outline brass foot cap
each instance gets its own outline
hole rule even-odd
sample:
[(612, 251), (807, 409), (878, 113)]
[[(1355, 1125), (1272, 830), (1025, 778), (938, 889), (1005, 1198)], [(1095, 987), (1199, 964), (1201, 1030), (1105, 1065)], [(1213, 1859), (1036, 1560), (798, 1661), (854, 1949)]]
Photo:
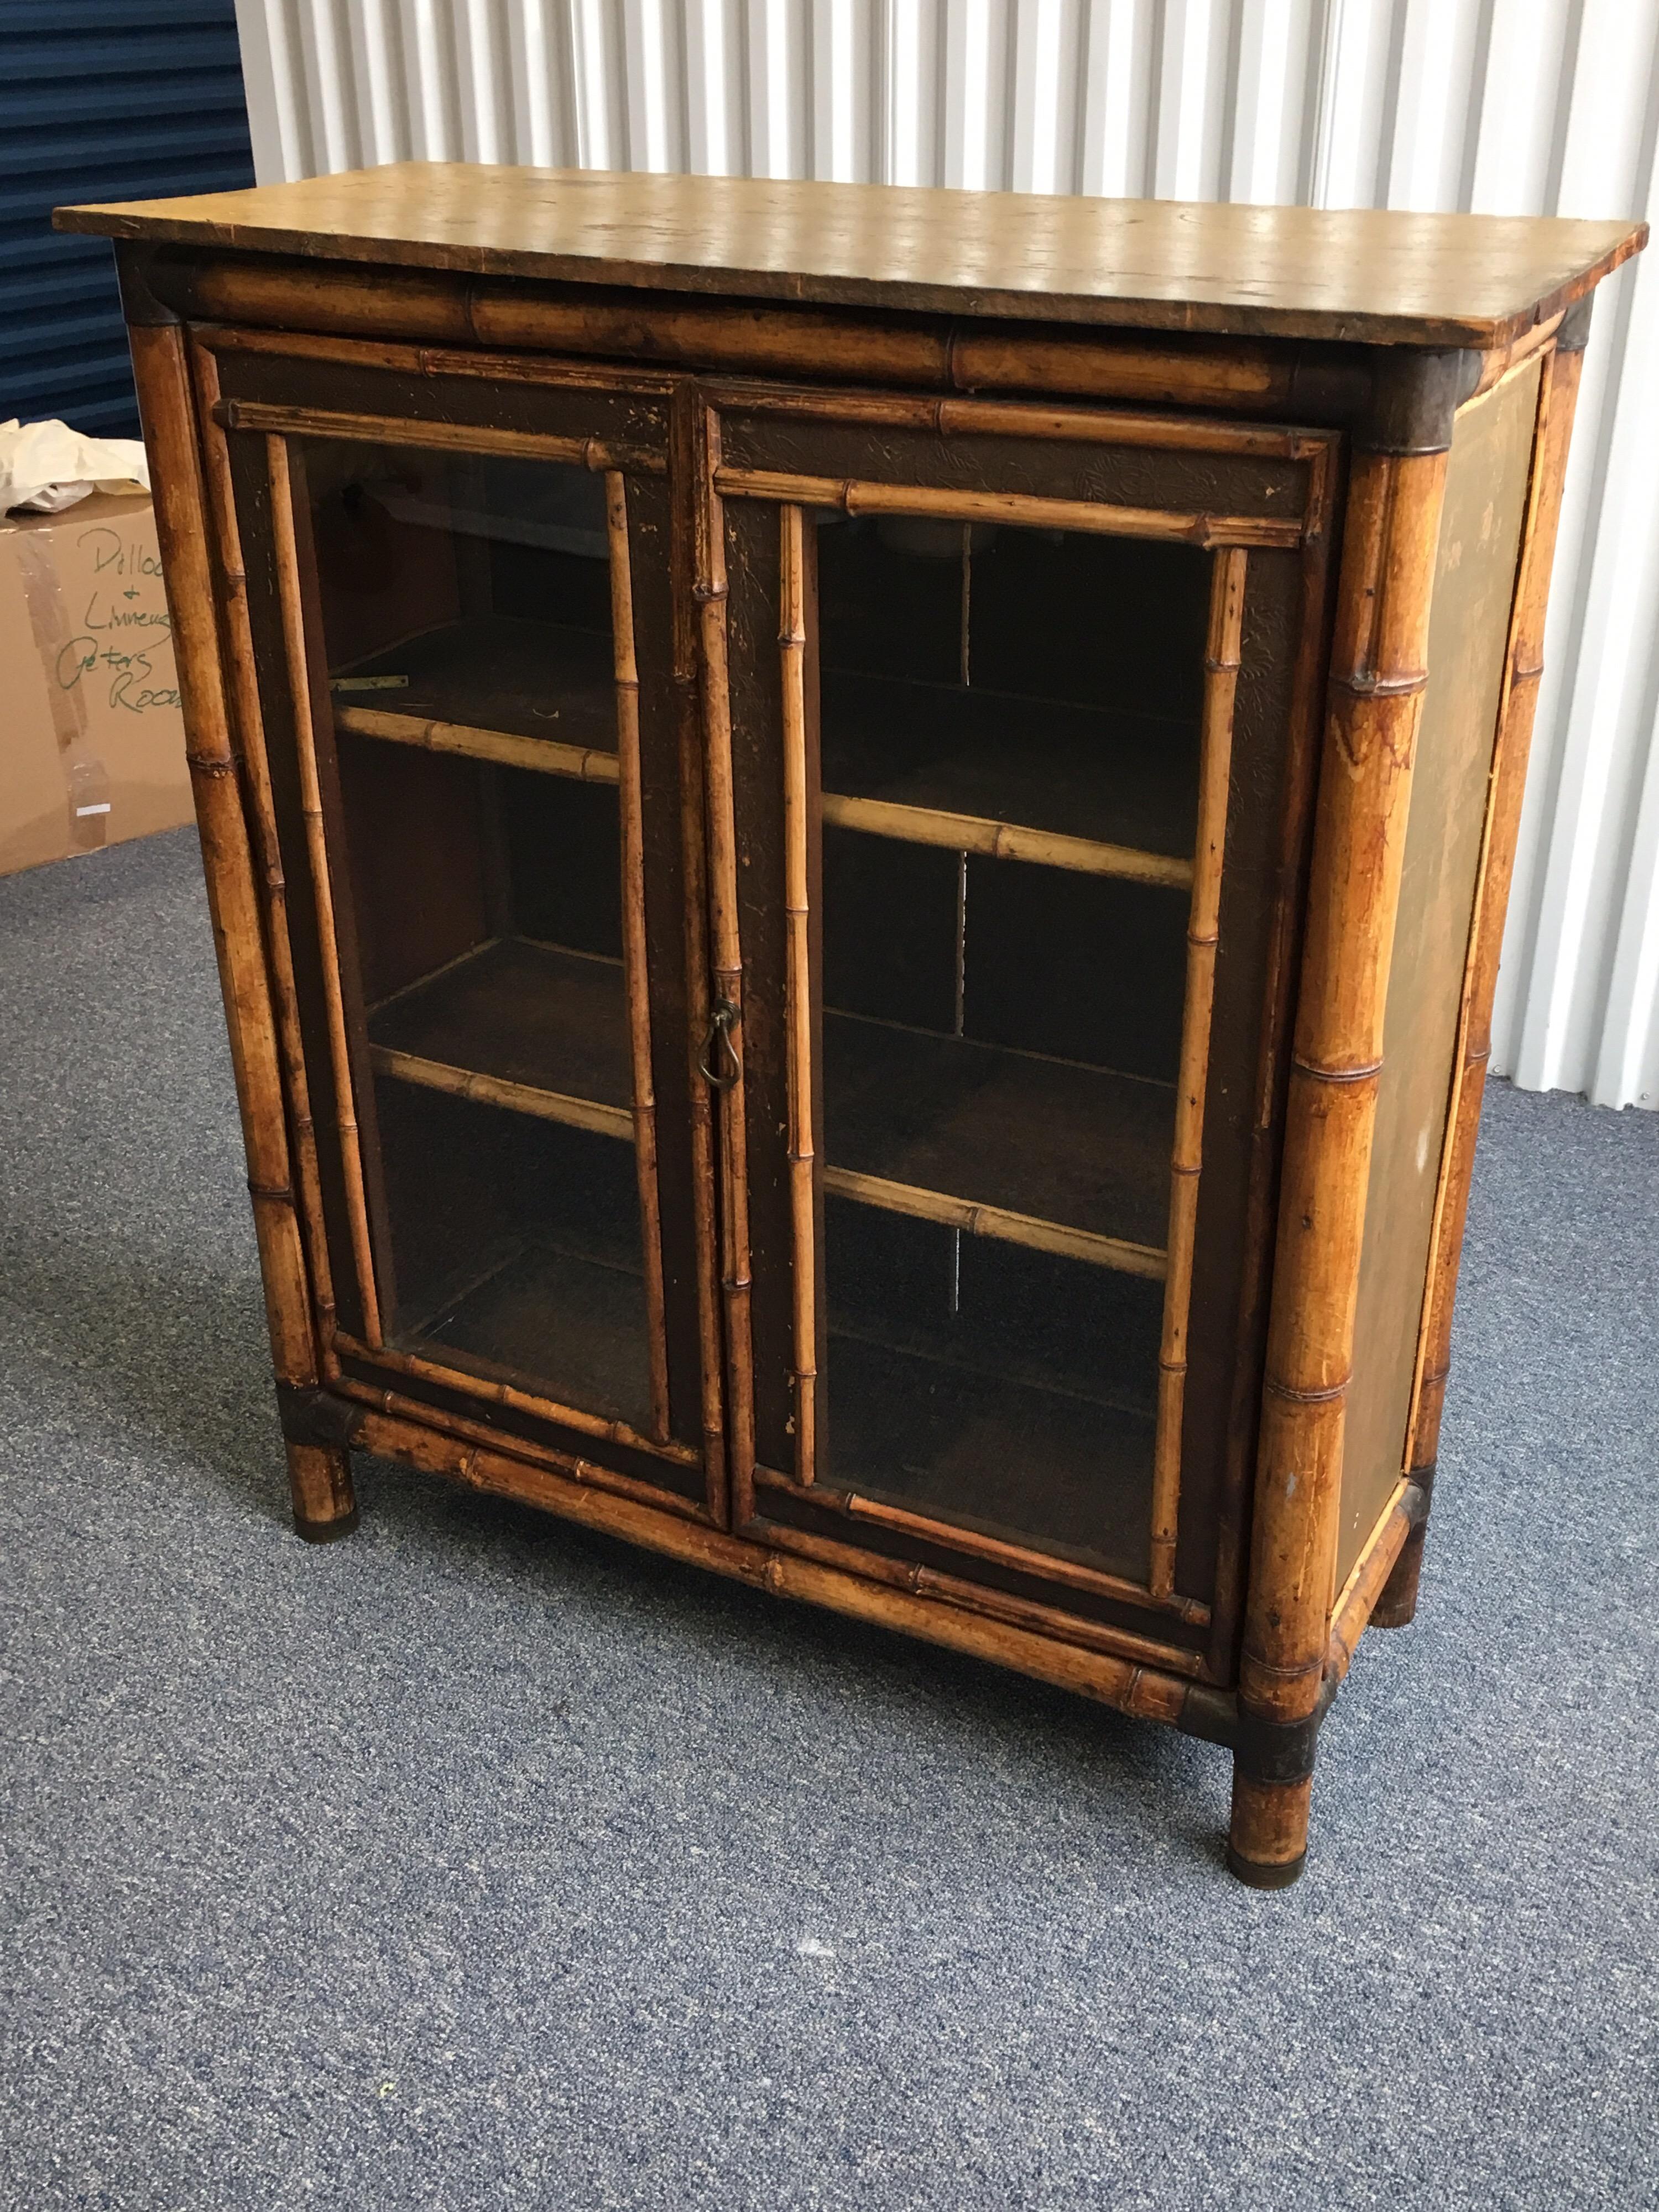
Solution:
[(350, 1535), (359, 1525), (359, 1510), (355, 1505), (348, 1514), (325, 1521), (309, 1520), (295, 1514), (294, 1526), (296, 1534), (304, 1540), (315, 1544), (326, 1544)]
[(1294, 1858), (1285, 1862), (1266, 1863), (1247, 1859), (1237, 1853), (1230, 1842), (1226, 1852), (1226, 1865), (1234, 1876), (1248, 1886), (1262, 1890), (1279, 1890), (1292, 1885), (1301, 1875), (1305, 1867), (1307, 1855), (1305, 1850)]

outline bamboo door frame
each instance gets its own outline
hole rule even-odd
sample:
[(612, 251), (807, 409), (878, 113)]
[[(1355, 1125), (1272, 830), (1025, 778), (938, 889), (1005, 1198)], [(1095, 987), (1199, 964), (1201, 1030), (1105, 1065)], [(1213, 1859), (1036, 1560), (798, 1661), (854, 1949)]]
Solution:
[[(222, 392), (217, 355), (230, 350), (428, 375), (448, 373), (558, 387), (669, 394), (671, 379), (546, 360), (472, 355), (438, 357), (428, 349), (198, 325), (189, 341), (198, 435), (204, 453), (208, 532), (233, 692), (230, 703), (246, 769), (247, 809), (262, 903), (281, 1067), (295, 1138), (292, 1171), (312, 1291), (319, 1375), (329, 1388), (482, 1444), (495, 1439), (489, 1425), (359, 1381), (342, 1368), (344, 1358), (687, 1468), (703, 1466), (708, 1491), (701, 1503), (518, 1437), (513, 1449), (587, 1482), (695, 1519), (718, 1521), (724, 1468), (709, 1444), (707, 1411), (703, 1450), (681, 1443), (668, 1432), (665, 1310), (644, 926), (645, 876), (627, 486), (629, 474), (667, 475), (666, 451), (624, 442), (399, 416), (226, 399)], [(316, 612), (305, 603), (286, 441), (294, 437), (328, 438), (582, 465), (605, 479), (619, 751), (597, 775), (619, 784), (633, 1133), (639, 1181), (653, 1413), (650, 1434), (516, 1386), (395, 1349), (383, 1340), (367, 1173), (353, 1103), (362, 1039), (350, 1036), (334, 907), (349, 892), (337, 834), (320, 787), (312, 718)], [(279, 854), (229, 459), (229, 433), (255, 436), (264, 443), (283, 633), (284, 679), (295, 716), (314, 921), (322, 952), (329, 1053), (340, 1110), (336, 1130), (346, 1182), (351, 1264), (365, 1317), (362, 1340), (343, 1330), (334, 1305), (334, 1266), (326, 1228), (289, 937), (288, 895)], [(715, 1255), (696, 1224), (700, 1298)], [(521, 747), (511, 750), (514, 765), (545, 767)], [(441, 732), (428, 732), (432, 750), (447, 750)], [(574, 773), (559, 747), (556, 774)]]
[[(1251, 549), (1299, 550), (1305, 557), (1298, 679), (1320, 647), (1327, 537), (1341, 441), (1334, 432), (999, 402), (703, 386), (696, 597), (702, 611), (714, 976), (720, 994), (732, 1009), (733, 1075), (720, 1103), (733, 1527), (753, 1521), (756, 1488), (810, 1493), (850, 1519), (1212, 1632), (1206, 1655), (1072, 1618), (924, 1567), (908, 1570), (910, 1584), (971, 1608), (1014, 1617), (1193, 1674), (1224, 1668), (1224, 1626), (1233, 1609), (1178, 1592), (1176, 1580), (1186, 1359), (1234, 713)], [(1137, 1583), (817, 1482), (819, 1297), (814, 1202), (826, 1171), (813, 1124), (807, 854), (809, 840), (803, 525), (807, 507), (969, 523), (996, 521), (1197, 546), (1212, 556), (1200, 727), (1200, 805), (1193, 861), (1146, 867), (1127, 854), (1109, 872), (1190, 889), (1187, 971), (1165, 1249), (1124, 1246), (1112, 1264), (1165, 1282), (1147, 1573)], [(728, 689), (724, 503), (731, 498), (774, 504), (779, 508), (780, 673), (782, 699), (787, 1146), (792, 1231), (794, 1466), (785, 1472), (756, 1460), (741, 1038), (743, 960), (738, 927), (737, 841)], [(1268, 454), (1309, 463), (1308, 502), (1299, 516), (1233, 516), (728, 467), (721, 456), (722, 405), (803, 419), (1191, 452)], [(1062, 1251), (1066, 1241), (993, 1208), (957, 1206), (960, 1224)], [(1001, 831), (969, 848), (1037, 860), (1077, 840)], [(1267, 1137), (1279, 1077), (1272, 1042), (1275, 976), (1270, 975), (1256, 1133)], [(868, 1571), (873, 1559), (769, 1521), (769, 1542), (851, 1559)], [(855, 802), (871, 818), (848, 825), (875, 827), (878, 802)], [(1287, 965), (1282, 926), (1271, 968)]]

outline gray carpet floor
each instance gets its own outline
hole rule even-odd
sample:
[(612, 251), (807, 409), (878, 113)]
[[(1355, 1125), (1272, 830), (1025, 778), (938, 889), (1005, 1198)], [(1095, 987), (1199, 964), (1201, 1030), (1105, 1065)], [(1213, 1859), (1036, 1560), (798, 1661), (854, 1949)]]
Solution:
[(0, 883), (3, 1604), (0, 2201), (7, 2208), (1640, 2208), (1657, 2203), (1655, 1572), (1659, 1540), (1659, 1120), (1493, 1087), (1477, 1181), (1431, 1566), (1417, 1626), (1366, 1640), (1323, 1740), (1310, 1871), (1285, 1895), (1251, 1894), (1222, 1873), (1225, 1755), (976, 1666), (797, 1609), (380, 1463), (362, 1465), (362, 1532), (321, 1552), (290, 1534), (231, 1092), (193, 839), (184, 832)]

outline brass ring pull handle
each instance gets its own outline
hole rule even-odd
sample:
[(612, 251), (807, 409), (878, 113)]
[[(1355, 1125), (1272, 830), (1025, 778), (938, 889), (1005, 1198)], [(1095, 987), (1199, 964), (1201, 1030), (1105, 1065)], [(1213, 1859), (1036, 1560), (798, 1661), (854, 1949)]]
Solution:
[[(714, 1089), (727, 1090), (734, 1084), (742, 1070), (730, 1032), (740, 1018), (738, 1006), (723, 999), (716, 1003), (697, 1062), (699, 1071)], [(726, 1073), (717, 1073), (715, 1065), (722, 1050), (729, 1066)]]

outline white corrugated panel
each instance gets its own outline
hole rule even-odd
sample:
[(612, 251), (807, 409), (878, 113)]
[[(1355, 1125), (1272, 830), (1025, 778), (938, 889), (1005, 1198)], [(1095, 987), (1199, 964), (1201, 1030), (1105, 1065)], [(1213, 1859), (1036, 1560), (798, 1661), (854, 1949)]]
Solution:
[[(237, 0), (258, 167), (265, 181), (410, 157), (881, 180), (1049, 191), (1607, 216), (1652, 213), (1659, 121), (1659, 0)], [(1639, 363), (1659, 359), (1659, 248), (1603, 287), (1585, 371), (1548, 633), (1548, 654), (1495, 1023), (1494, 1066), (1528, 1087), (1580, 1090), (1602, 1103), (1659, 1106), (1659, 415)]]

